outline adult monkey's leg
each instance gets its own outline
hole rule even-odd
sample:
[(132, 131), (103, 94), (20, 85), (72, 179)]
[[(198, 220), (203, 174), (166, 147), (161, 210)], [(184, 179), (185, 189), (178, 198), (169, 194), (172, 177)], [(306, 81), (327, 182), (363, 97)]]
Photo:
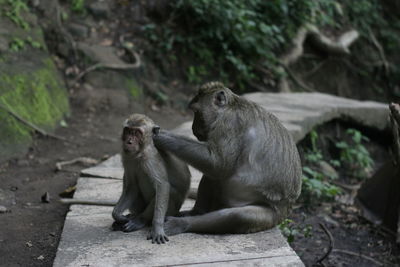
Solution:
[(179, 216), (189, 216), (200, 215), (208, 212), (211, 211), (215, 202), (215, 197), (217, 185), (215, 180), (208, 177), (204, 175), (201, 179), (199, 185), (195, 204), (192, 210), (188, 211), (181, 212)]
[(228, 208), (214, 211), (197, 216), (181, 217), (168, 217), (164, 226), (167, 235), (173, 235), (185, 232), (205, 233), (216, 234), (241, 234), (261, 231), (272, 228), (284, 218), (283, 214), (277, 212), (271, 208), (267, 207), (251, 205), (251, 206)]

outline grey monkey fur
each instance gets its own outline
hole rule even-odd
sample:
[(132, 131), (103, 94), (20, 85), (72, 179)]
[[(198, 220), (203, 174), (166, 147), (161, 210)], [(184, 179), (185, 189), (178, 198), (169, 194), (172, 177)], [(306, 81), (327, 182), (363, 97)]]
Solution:
[[(146, 116), (141, 114), (133, 114), (125, 121), (122, 139), (123, 143), (122, 156), (122, 161), (124, 169), (123, 184), (123, 191), (119, 200), (113, 210), (112, 215), (115, 221), (113, 225), (113, 229), (128, 232), (140, 229), (151, 223), (152, 228), (148, 238), (157, 243), (164, 243), (168, 241), (168, 238), (164, 232), (164, 220), (166, 215), (170, 216), (177, 215), (187, 195), (190, 184), (190, 173), (187, 165), (183, 162), (168, 152), (162, 151), (155, 147), (152, 140), (153, 128), (156, 126), (152, 120)], [(122, 213), (128, 208), (131, 214), (126, 216)]]
[(168, 217), (165, 226), (166, 233), (172, 235), (184, 232), (219, 233), (244, 233), (255, 232), (269, 229), (280, 223), (288, 214), (292, 205), (300, 195), (301, 187), (301, 163), (296, 145), (289, 133), (274, 115), (268, 112), (258, 105), (235, 94), (219, 82), (211, 82), (200, 87), (198, 93), (189, 104), (189, 108), (194, 111), (193, 132), (199, 141), (163, 130), (153, 137), (156, 147), (170, 152), (199, 170), (204, 174), (200, 183), (196, 203), (192, 211), (185, 214), (185, 217)]

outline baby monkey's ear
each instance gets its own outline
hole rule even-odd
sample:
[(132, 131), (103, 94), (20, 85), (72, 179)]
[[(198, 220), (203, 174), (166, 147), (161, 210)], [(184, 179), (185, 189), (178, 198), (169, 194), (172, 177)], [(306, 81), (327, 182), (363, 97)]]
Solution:
[(160, 126), (156, 125), (155, 125), (152, 130), (153, 134), (154, 135), (158, 135), (158, 134), (160, 130)]

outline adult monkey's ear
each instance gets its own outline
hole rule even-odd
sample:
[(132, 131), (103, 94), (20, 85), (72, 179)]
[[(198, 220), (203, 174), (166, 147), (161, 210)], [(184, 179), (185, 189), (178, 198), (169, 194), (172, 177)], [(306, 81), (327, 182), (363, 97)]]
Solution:
[(227, 101), (227, 99), (226, 95), (224, 91), (220, 91), (216, 93), (215, 96), (214, 102), (217, 106), (221, 107), (226, 105)]
[(160, 126), (156, 125), (155, 125), (152, 130), (153, 135), (158, 135), (160, 130)]

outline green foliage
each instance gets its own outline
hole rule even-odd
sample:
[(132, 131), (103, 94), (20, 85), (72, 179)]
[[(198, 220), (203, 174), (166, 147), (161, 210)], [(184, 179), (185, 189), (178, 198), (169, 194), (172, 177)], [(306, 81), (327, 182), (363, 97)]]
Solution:
[(309, 135), (311, 144), (311, 150), (307, 150), (305, 156), (306, 161), (310, 163), (316, 163), (322, 160), (323, 158), (321, 151), (317, 148), (317, 144), (318, 134), (315, 130), (312, 130)]
[(28, 36), (25, 41), (28, 44), (32, 47), (38, 49), (42, 49), (43, 47), (40, 42), (35, 41), (29, 36)]
[(302, 183), (303, 194), (310, 203), (313, 199), (326, 200), (332, 200), (336, 195), (340, 193), (340, 189), (337, 186), (330, 184), (328, 179), (332, 179), (331, 177), (327, 177), (323, 174), (309, 167), (305, 166), (303, 169), (303, 185)]
[(25, 44), (24, 40), (23, 40), (19, 38), (12, 38), (14, 39), (10, 42), (9, 47), (11, 51), (16, 52), (23, 50), (25, 48)]
[[(43, 61), (43, 67), (38, 69), (34, 69), (30, 72), (26, 72), (9, 75), (3, 72), (0, 76), (0, 84), (1, 88), (10, 88), (11, 90), (2, 91), (0, 98), (0, 104), (22, 117), (27, 121), (45, 129), (50, 129), (55, 127), (57, 123), (69, 110), (68, 97), (66, 92), (56, 75), (57, 71), (52, 61), (50, 59)], [(20, 144), (26, 140), (30, 140), (30, 133), (32, 129), (26, 126), (10, 115), (2, 110), (0, 110), (0, 123), (2, 126), (0, 146), (4, 145), (9, 146)]]
[(85, 0), (72, 0), (71, 5), (71, 10), (77, 13), (85, 13), (86, 9), (85, 8)]
[[(176, 45), (183, 47), (184, 51), (192, 53), (200, 62), (201, 68), (208, 69), (216, 67), (223, 72), (227, 70), (232, 71), (236, 74), (239, 81), (248, 81), (255, 78), (253, 67), (257, 62), (272, 68), (277, 67), (277, 59), (274, 52), (279, 50), (285, 45), (288, 35), (296, 30), (293, 26), (308, 18), (310, 11), (308, 6), (301, 1), (272, 1), (252, 0), (248, 1), (234, 0), (227, 1), (221, 0), (200, 0), (196, 1), (180, 0), (174, 6), (173, 16), (176, 24), (180, 25), (180, 29), (169, 25), (160, 29), (154, 24), (145, 25), (144, 29), (148, 34), (149, 40), (159, 43), (162, 48), (170, 50)], [(190, 82), (197, 82), (204, 75), (192, 67), (188, 69), (187, 77)], [(309, 4), (313, 1), (305, 1)]]
[(318, 137), (318, 133), (314, 130), (311, 130), (310, 135), (309, 133), (310, 137), (312, 151), (318, 151), (317, 144)]
[(0, 3), (3, 8), (2, 13), (17, 25), (22, 28), (26, 30), (29, 29), (29, 25), (24, 19), (21, 12), (28, 11), (28, 8), (25, 0), (5, 0), (1, 1), (0, 2)]
[(168, 95), (164, 93), (161, 91), (157, 91), (155, 94), (157, 100), (161, 103), (165, 104), (169, 99)]
[(35, 41), (29, 36), (24, 40), (16, 37), (11, 41), (9, 46), (11, 51), (16, 52), (23, 50), (28, 45), (34, 48), (38, 49), (42, 49), (43, 47), (39, 42)]
[[(312, 130), (309, 135), (311, 145), (311, 149), (306, 151), (305, 156), (305, 160), (307, 165), (303, 167), (302, 188), (302, 195), (307, 202), (312, 202), (315, 200), (332, 200), (336, 195), (340, 193), (340, 189), (329, 182), (330, 179), (334, 179), (336, 177), (331, 177), (320, 172), (319, 172), (317, 167), (319, 162), (323, 161), (323, 156), (321, 151), (318, 147), (317, 143), (318, 137), (318, 133), (314, 130)], [(334, 162), (337, 167), (338, 163)]]
[(278, 226), (282, 233), (287, 239), (289, 243), (293, 242), (296, 236), (302, 235), (307, 238), (312, 236), (312, 227), (311, 225), (307, 225), (303, 228), (297, 227), (294, 226), (294, 221), (290, 219), (286, 219), (282, 222)]
[(365, 147), (362, 142), (369, 142), (368, 138), (362, 135), (360, 131), (353, 129), (347, 129), (346, 134), (351, 138), (351, 142), (341, 141), (336, 143), (336, 147), (340, 150), (340, 161), (350, 167), (351, 174), (356, 177), (361, 178), (365, 178), (366, 174), (366, 171), (370, 170), (373, 165), (373, 161), (368, 151)]
[(190, 82), (196, 83), (200, 80), (205, 78), (211, 73), (220, 77), (226, 77), (230, 73), (230, 81), (236, 82), (239, 86), (256, 79), (259, 67), (266, 69), (276, 78), (283, 75), (280, 71), (278, 58), (291, 42), (299, 27), (309, 23), (324, 27), (337, 28), (352, 26), (366, 34), (370, 26), (384, 23), (381, 11), (381, 3), (377, 0), (273, 0), (269, 1), (259, 0), (250, 0), (246, 1), (238, 0), (178, 0), (171, 4), (173, 9), (168, 20), (159, 24), (149, 24), (143, 27), (149, 40), (157, 44), (160, 48), (169, 52), (178, 51), (192, 56), (198, 64), (209, 71), (205, 74), (199, 74), (193, 67), (187, 68), (187, 77)]
[(335, 160), (333, 159), (328, 162), (334, 167), (338, 167), (337, 168), (341, 167), (341, 162), (339, 160)]
[(382, 7), (380, 1), (376, 0), (347, 0), (343, 2), (344, 8), (348, 21), (363, 34), (367, 34), (370, 28), (374, 25), (381, 25), (385, 23), (383, 18), (381, 14), (382, 14)]
[(187, 73), (186, 73), (188, 81), (192, 83), (200, 83), (203, 77), (205, 77), (208, 73), (206, 67), (202, 65), (198, 66), (190, 66), (188, 69)]
[(135, 100), (139, 99), (139, 98), (142, 94), (142, 90), (141, 88), (133, 78), (126, 78), (125, 85), (128, 89), (128, 91), (131, 97)]

